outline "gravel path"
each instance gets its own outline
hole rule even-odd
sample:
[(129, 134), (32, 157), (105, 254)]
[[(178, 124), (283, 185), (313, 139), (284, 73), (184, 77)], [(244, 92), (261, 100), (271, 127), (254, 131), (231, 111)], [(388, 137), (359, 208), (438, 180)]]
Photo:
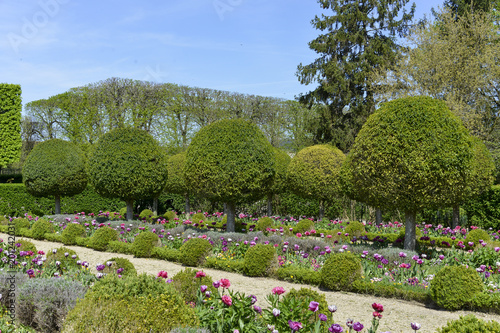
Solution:
[[(430, 309), (419, 303), (341, 292), (324, 291), (313, 286), (309, 287), (314, 290), (325, 294), (328, 304), (337, 306), (338, 310), (334, 315), (335, 321), (345, 323), (346, 319), (351, 318), (364, 324), (367, 329), (370, 325), (372, 316), (371, 304), (375, 302), (383, 304), (385, 310), (379, 328), (378, 332), (413, 332), (410, 327), (410, 322), (418, 322), (423, 326), (419, 332), (435, 332), (437, 328), (445, 325), (447, 321), (457, 319), (462, 316), (473, 312), (461, 311), (453, 312), (441, 310)], [(129, 259), (135, 266), (138, 272), (155, 275), (161, 270), (167, 271), (169, 276), (172, 277), (185, 267), (171, 262), (153, 259), (135, 258), (131, 255), (95, 251), (93, 249), (75, 246), (67, 246), (78, 254), (81, 260), (88, 261), (94, 271), (97, 264), (104, 263), (112, 257), (121, 257)], [(265, 297), (275, 286), (283, 286), (287, 291), (293, 288), (298, 289), (304, 285), (290, 283), (273, 279), (248, 277), (233, 273), (204, 268), (203, 270), (215, 280), (226, 278), (231, 282), (231, 290), (257, 295), (259, 306), (267, 307)], [(60, 243), (28, 239), (39, 249), (46, 252), (64, 245)], [(486, 320), (494, 320), (500, 322), (500, 315), (480, 313), (474, 313), (479, 318)], [(7, 241), (8, 235), (0, 233), (0, 238)]]

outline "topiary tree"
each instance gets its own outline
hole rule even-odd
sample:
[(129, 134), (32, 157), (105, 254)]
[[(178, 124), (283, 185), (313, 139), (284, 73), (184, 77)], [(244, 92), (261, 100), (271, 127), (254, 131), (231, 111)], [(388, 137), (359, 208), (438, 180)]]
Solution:
[(186, 151), (181, 153), (177, 154), (170, 157), (167, 162), (168, 177), (167, 184), (165, 188), (167, 192), (176, 194), (183, 195), (185, 199), (185, 211), (188, 215), (190, 211), (189, 193), (184, 174), (184, 172), (186, 161)]
[(27, 192), (34, 196), (39, 197), (54, 196), (55, 200), (55, 213), (60, 215), (60, 196), (72, 196), (80, 193), (86, 189), (87, 183), (87, 174), (85, 168), (86, 159), (84, 153), (74, 144), (70, 142), (58, 139), (51, 139), (36, 145), (25, 160), (22, 171), (23, 178), (23, 182), (26, 187)]
[(379, 110), (369, 117), (359, 134), (342, 168), (342, 174), (345, 192), (353, 199), (361, 201), (375, 207), (392, 209), (397, 208), (405, 211), (406, 228), (404, 249), (415, 250), (416, 212), (424, 208), (435, 208), (454, 205), (456, 200), (455, 192), (461, 192), (467, 189), (473, 155), (473, 142), (469, 134), (459, 119), (453, 115), (443, 102), (427, 97), (420, 96), (399, 99), (383, 104)]
[(361, 279), (363, 270), (360, 260), (354, 254), (347, 252), (341, 253), (333, 253), (328, 257), (323, 266), (320, 273), (321, 275), (321, 286), (333, 291), (347, 291), (351, 290), (351, 287), (354, 282)]
[(286, 190), (287, 186), (287, 178), (286, 180), (288, 165), (290, 164), (291, 158), (288, 153), (277, 148), (273, 147), (274, 155), (275, 153), (276, 171), (274, 179), (271, 187), (267, 193), (267, 215), (272, 217), (272, 200), (274, 195), (282, 193)]
[(161, 193), (167, 180), (166, 155), (158, 143), (150, 134), (143, 130), (131, 128), (117, 128), (105, 134), (96, 144), (89, 160), (89, 175), (91, 182), (97, 193), (105, 197), (117, 197), (126, 202), (127, 206), (127, 221), (133, 218), (133, 200), (155, 197)]
[(257, 199), (267, 192), (272, 185), (275, 173), (275, 163), (272, 147), (258, 127), (249, 121), (241, 119), (223, 119), (202, 128), (193, 139), (186, 154), (185, 178), (189, 189), (216, 201), (221, 201), (227, 203), (227, 223), (226, 230), (230, 232), (235, 232), (235, 216), (236, 204), (243, 201)]
[(337, 148), (330, 145), (316, 145), (310, 147), (304, 148), (295, 155), (288, 166), (287, 175), (288, 185), (290, 189), (300, 196), (304, 198), (318, 199), (320, 204), (319, 215), (320, 220), (324, 217), (324, 202), (333, 197), (337, 197), (341, 191), (339, 179), (339, 173), (341, 166), (345, 159), (345, 155)]

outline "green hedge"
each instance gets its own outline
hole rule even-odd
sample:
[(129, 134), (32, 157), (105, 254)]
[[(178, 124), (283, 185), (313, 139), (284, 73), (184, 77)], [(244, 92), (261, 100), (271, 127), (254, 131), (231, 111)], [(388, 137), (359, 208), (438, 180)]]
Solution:
[(9, 182), (16, 183), (22, 183), (22, 174), (0, 174), (0, 183), (5, 183)]
[(477, 226), (485, 230), (491, 227), (495, 230), (500, 230), (500, 185), (493, 185), (490, 190), (468, 201), (463, 207), (466, 212), (469, 226), (472, 225)]
[[(24, 184), (0, 184), (0, 215), (17, 216), (22, 216), (28, 212), (37, 215), (49, 215), (54, 213), (54, 198), (37, 198), (27, 193)], [(97, 213), (101, 210), (104, 211), (118, 211), (124, 205), (123, 201), (116, 199), (103, 198), (96, 193), (89, 187), (80, 194), (70, 197), (61, 197), (61, 213), (72, 213), (76, 212)]]

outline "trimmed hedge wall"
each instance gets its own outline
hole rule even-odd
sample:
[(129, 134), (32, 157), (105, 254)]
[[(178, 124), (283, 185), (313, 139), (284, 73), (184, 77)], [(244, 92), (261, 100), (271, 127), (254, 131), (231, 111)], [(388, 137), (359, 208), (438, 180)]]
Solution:
[[(49, 215), (54, 213), (54, 209), (53, 198), (35, 197), (29, 194), (26, 190), (24, 184), (0, 184), (0, 215), (17, 216), (22, 216), (27, 212), (37, 215)], [(61, 213), (68, 213), (80, 212), (93, 213), (98, 213), (100, 210), (105, 211), (117, 211), (124, 206), (123, 200), (104, 198), (95, 193), (89, 186), (83, 192), (72, 197), (61, 197)]]
[(468, 201), (464, 206), (468, 219), (468, 224), (471, 225), (477, 226), (487, 231), (490, 227), (494, 230), (500, 230), (500, 185), (493, 185), (491, 189)]

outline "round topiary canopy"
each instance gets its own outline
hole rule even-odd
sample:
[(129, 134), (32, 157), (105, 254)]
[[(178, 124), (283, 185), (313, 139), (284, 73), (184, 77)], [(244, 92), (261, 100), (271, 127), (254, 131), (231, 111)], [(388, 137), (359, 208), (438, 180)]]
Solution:
[(84, 153), (74, 144), (70, 142), (58, 139), (51, 139), (36, 145), (30, 153), (24, 163), (22, 172), (23, 176), (23, 182), (27, 190), (31, 195), (39, 197), (48, 196), (55, 196), (55, 214), (60, 214), (60, 196), (71, 196), (82, 192), (87, 187), (87, 174), (85, 168), (86, 159)]
[(127, 202), (138, 199), (154, 197), (164, 189), (167, 178), (166, 155), (158, 143), (150, 134), (143, 130), (131, 128), (117, 128), (107, 133), (96, 143), (89, 160), (89, 175), (91, 182), (97, 193), (106, 197), (117, 197)]

